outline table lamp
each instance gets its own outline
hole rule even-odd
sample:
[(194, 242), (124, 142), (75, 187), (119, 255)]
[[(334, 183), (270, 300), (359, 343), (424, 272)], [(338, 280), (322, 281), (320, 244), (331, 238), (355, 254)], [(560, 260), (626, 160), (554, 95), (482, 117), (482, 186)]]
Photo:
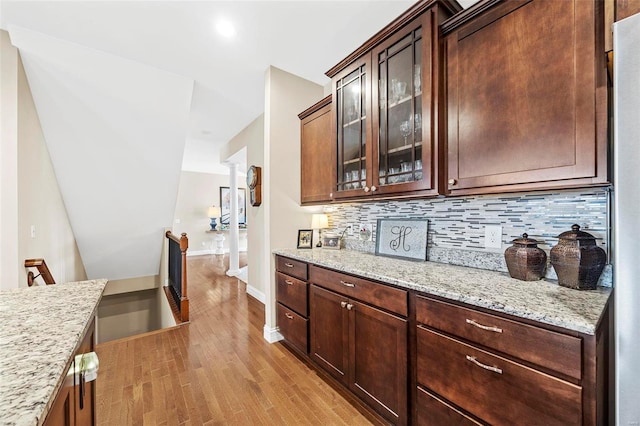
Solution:
[(312, 214), (312, 222), (311, 229), (318, 229), (318, 242), (315, 247), (322, 247), (322, 242), (321, 229), (328, 228), (328, 216), (325, 214)]
[(212, 206), (208, 208), (208, 212), (207, 216), (211, 219), (210, 223), (211, 231), (215, 231), (216, 229), (216, 218), (221, 216), (221, 211), (220, 207), (214, 206)]

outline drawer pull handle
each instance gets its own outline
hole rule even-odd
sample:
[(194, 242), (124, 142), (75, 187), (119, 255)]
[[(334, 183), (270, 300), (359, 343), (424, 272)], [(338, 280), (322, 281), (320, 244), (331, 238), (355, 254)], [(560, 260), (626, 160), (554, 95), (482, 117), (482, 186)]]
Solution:
[(286, 318), (290, 319), (288, 320), (292, 320), (294, 319), (293, 315), (289, 314), (290, 313), (285, 313)]
[(499, 368), (494, 366), (490, 366), (477, 361), (476, 357), (471, 357), (473, 356), (466, 355), (466, 359), (469, 361), (482, 368), (499, 374), (502, 374), (503, 370)]
[(287, 267), (292, 268), (295, 266), (291, 263), (285, 263), (284, 265)]
[(340, 303), (342, 308), (345, 308), (347, 306), (347, 302), (345, 301), (343, 301)]
[(343, 281), (344, 280), (340, 280), (340, 283), (345, 286), (347, 287), (351, 287), (351, 288), (355, 287), (355, 284)]
[(480, 324), (475, 321), (470, 319), (466, 319), (466, 323), (469, 324), (473, 325), (483, 330), (490, 331), (498, 333), (502, 333), (503, 331), (502, 329), (494, 326), (487, 326)]
[(348, 310), (352, 310), (354, 307), (354, 305), (349, 303), (348, 303), (346, 307)]
[(285, 283), (289, 285), (293, 285), (294, 283), (292, 281), (285, 279)]

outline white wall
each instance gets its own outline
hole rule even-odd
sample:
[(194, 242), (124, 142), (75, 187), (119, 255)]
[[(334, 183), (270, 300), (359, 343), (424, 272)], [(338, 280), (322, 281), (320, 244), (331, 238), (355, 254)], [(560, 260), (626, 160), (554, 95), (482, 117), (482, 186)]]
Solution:
[[(188, 254), (209, 254), (214, 247), (214, 242), (215, 233), (208, 233), (210, 226), (210, 220), (207, 216), (208, 207), (213, 205), (220, 206), (220, 186), (229, 187), (229, 174), (225, 175), (182, 171), (180, 181), (172, 229), (172, 233), (178, 236), (185, 231), (189, 239), (189, 245)], [(238, 179), (238, 188), (244, 188), (245, 184), (243, 179)], [(220, 229), (220, 218), (216, 219), (218, 225), (216, 229)], [(223, 246), (228, 250), (228, 243), (226, 239)], [(229, 233), (224, 233), (226, 238)], [(178, 219), (181, 223), (176, 223)]]
[[(247, 236), (248, 292), (262, 300), (265, 287), (262, 274), (264, 235), (263, 231), (265, 227), (264, 214), (265, 196), (263, 190), (263, 205), (256, 207), (247, 205), (247, 220), (248, 224)], [(262, 167), (264, 174), (264, 157), (263, 153), (264, 137), (264, 116), (260, 115), (221, 149), (221, 158), (226, 159), (246, 147), (247, 154), (247, 166), (254, 165)], [(263, 189), (264, 187), (264, 175), (263, 177)]]
[(310, 228), (310, 212), (300, 205), (300, 122), (296, 115), (324, 97), (324, 90), (322, 86), (296, 76), (274, 67), (267, 69), (265, 85), (264, 144), (263, 154), (265, 167), (263, 168), (264, 198), (262, 211), (264, 224), (262, 239), (263, 244), (259, 260), (261, 267), (259, 279), (266, 284), (265, 324), (264, 335), (267, 340), (273, 341), (279, 338), (276, 327), (274, 260), (272, 250), (279, 248), (296, 248), (297, 230)]
[[(19, 96), (18, 137), (18, 242), (19, 263), (29, 258), (44, 258), (56, 282), (80, 281), (87, 278), (53, 168), (37, 113), (23, 67), (20, 65), (18, 79)], [(26, 272), (24, 268), (20, 268), (20, 272), (19, 283), (26, 283)], [(31, 231), (35, 227), (35, 236)]]
[(18, 225), (17, 206), (18, 160), (17, 156), (18, 134), (18, 52), (11, 44), (7, 31), (0, 30), (0, 164), (0, 289), (5, 289), (17, 287), (19, 282), (19, 266), (17, 245)]
[[(0, 31), (2, 46), (2, 147), (0, 152), (2, 177), (0, 188), (1, 205), (0, 222), (0, 288), (26, 287), (26, 271), (23, 265), (26, 258), (44, 258), (56, 282), (80, 281), (87, 278), (60, 192), (31, 92), (18, 51), (11, 45), (7, 32)], [(35, 226), (35, 239), (31, 235), (31, 225)]]

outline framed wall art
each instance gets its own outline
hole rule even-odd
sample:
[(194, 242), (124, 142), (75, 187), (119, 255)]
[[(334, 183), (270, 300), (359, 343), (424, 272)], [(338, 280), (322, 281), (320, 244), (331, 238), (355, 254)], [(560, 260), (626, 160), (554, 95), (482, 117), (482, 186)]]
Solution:
[[(226, 225), (230, 223), (231, 200), (230, 195), (231, 192), (229, 187), (220, 187), (220, 200), (221, 212), (220, 223)], [(246, 224), (246, 192), (245, 188), (238, 188), (238, 224)]]
[(389, 218), (384, 219), (378, 219), (376, 233), (376, 255), (400, 258), (421, 261), (425, 261), (427, 257), (427, 249), (428, 219)]

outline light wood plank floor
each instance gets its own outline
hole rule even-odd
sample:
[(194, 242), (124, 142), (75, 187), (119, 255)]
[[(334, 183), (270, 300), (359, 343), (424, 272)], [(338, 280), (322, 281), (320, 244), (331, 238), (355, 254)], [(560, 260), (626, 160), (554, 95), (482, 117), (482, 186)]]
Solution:
[(99, 378), (97, 382), (97, 424), (110, 426), (143, 425), (371, 425), (366, 418), (312, 370), (279, 343), (269, 344), (263, 339), (264, 305), (246, 294), (244, 282), (223, 275), (229, 258), (211, 255), (188, 258), (188, 270), (191, 323), (152, 334), (101, 344), (96, 348), (100, 361)]

